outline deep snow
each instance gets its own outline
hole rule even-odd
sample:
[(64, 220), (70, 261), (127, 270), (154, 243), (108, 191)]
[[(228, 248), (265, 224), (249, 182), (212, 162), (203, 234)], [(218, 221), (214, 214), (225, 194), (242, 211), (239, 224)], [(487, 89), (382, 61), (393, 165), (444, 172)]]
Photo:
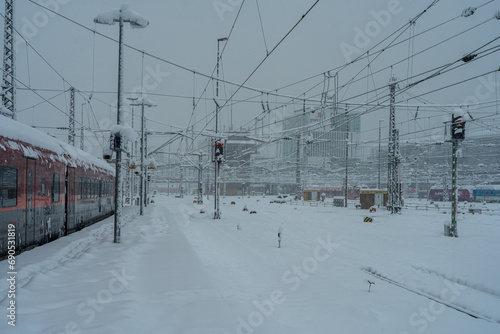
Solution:
[[(401, 215), (390, 215), (386, 210), (372, 214), (374, 223), (363, 223), (363, 219), (370, 214), (365, 210), (269, 203), (269, 198), (221, 198), (222, 220), (212, 220), (210, 212), (213, 203), (206, 201), (204, 207), (193, 203), (190, 197), (180, 198), (156, 196), (155, 203), (147, 208), (145, 216), (138, 216), (138, 208), (124, 208), (121, 244), (113, 244), (113, 218), (108, 219), (69, 236), (17, 256), (16, 298), (17, 314), (15, 329), (7, 324), (7, 281), (0, 281), (0, 307), (5, 315), (0, 323), (0, 333), (334, 333), (500, 333), (500, 206), (489, 205), (490, 211), (480, 215), (464, 214), (459, 216), (458, 239), (443, 237), (443, 225), (450, 217), (442, 211), (406, 209)], [(3, 278), (7, 271), (7, 261), (1, 261), (0, 269)], [(278, 248), (278, 229), (282, 229), (281, 248)], [(368, 280), (375, 283), (368, 293)], [(246, 204), (249, 211), (241, 211)]]

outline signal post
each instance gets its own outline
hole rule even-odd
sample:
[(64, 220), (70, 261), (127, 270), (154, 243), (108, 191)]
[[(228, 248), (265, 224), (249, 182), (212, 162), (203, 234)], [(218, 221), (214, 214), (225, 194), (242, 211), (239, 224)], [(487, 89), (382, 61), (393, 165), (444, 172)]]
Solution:
[(214, 144), (213, 157), (213, 162), (215, 162), (215, 174), (214, 205), (214, 219), (221, 219), (220, 210), (220, 190), (219, 192), (220, 184), (220, 166), (223, 161), (225, 161), (224, 156), (224, 140), (216, 140)]
[(458, 147), (461, 141), (463, 141), (465, 137), (465, 122), (462, 116), (457, 116), (456, 118), (454, 114), (452, 116), (451, 130), (452, 152), (452, 207), (451, 214), (452, 212), (451, 222), (450, 226), (445, 226), (445, 236), (458, 237), (456, 216), (457, 216), (458, 191), (457, 190), (457, 179), (458, 157), (457, 158)]

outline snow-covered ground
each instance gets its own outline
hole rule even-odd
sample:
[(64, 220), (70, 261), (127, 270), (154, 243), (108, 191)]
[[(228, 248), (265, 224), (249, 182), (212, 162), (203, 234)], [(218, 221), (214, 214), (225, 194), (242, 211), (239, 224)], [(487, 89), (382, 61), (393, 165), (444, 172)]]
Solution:
[[(366, 210), (269, 203), (269, 198), (223, 198), (221, 202), (222, 220), (211, 220), (211, 202), (202, 206), (192, 203), (192, 198), (156, 197), (156, 203), (148, 207), (144, 216), (138, 216), (138, 208), (126, 208), (123, 213), (122, 244), (113, 244), (113, 219), (108, 219), (69, 236), (17, 256), (16, 297), (16, 327), (8, 326), (7, 309), (9, 301), (7, 279), (0, 280), (1, 333), (309, 333), (482, 333), (500, 333), (500, 206), (491, 205), (481, 214), (459, 214), (458, 239), (443, 237), (443, 225), (450, 215), (441, 208), (425, 210), (407, 209), (400, 215), (391, 215), (385, 210), (370, 215)], [(0, 263), (1, 278), (8, 272), (6, 260)], [(363, 223), (365, 216), (373, 217), (373, 223)], [(282, 231), (280, 249), (277, 235), (279, 227)], [(246, 204), (250, 211), (241, 211)], [(206, 213), (199, 213), (204, 206)]]

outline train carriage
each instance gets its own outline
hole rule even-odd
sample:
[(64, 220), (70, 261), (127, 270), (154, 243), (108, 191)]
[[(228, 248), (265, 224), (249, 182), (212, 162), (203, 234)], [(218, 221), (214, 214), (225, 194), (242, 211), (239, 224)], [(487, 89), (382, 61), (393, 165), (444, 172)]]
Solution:
[(500, 202), (500, 185), (482, 185), (476, 187), (473, 192), (474, 200), (478, 202), (483, 202), (496, 203)]
[[(434, 188), (433, 186), (429, 192), (429, 199), (433, 201), (444, 201), (446, 190), (445, 190), (441, 188)], [(469, 189), (458, 189), (458, 201), (462, 202), (465, 201), (470, 201), (471, 199), (471, 195)], [(451, 200), (452, 196), (452, 190), (448, 188), (448, 200)]]
[(78, 149), (28, 126), (0, 115), (0, 259), (7, 255), (8, 227), (9, 223), (15, 225), (16, 245), (17, 251), (26, 250), (68, 234), (113, 214), (114, 172), (109, 164)]

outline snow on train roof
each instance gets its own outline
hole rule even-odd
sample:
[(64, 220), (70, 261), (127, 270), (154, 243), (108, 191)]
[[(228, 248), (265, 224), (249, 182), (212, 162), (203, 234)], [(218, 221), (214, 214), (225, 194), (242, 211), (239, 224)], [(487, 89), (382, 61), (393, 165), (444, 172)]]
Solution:
[[(14, 140), (24, 142), (40, 148), (54, 152), (57, 155), (50, 158), (59, 160), (69, 165), (75, 166), (76, 161), (88, 169), (94, 169), (94, 167), (98, 167), (114, 173), (114, 169), (106, 162), (90, 154), (68, 144), (58, 139), (52, 137), (40, 131), (29, 126), (0, 115), (0, 136)], [(37, 157), (38, 153), (31, 148), (14, 142), (9, 142), (10, 149), (22, 150), (26, 156), (33, 157)], [(72, 160), (68, 160), (65, 155), (70, 157)], [(0, 148), (5, 150), (6, 148), (0, 145)]]

